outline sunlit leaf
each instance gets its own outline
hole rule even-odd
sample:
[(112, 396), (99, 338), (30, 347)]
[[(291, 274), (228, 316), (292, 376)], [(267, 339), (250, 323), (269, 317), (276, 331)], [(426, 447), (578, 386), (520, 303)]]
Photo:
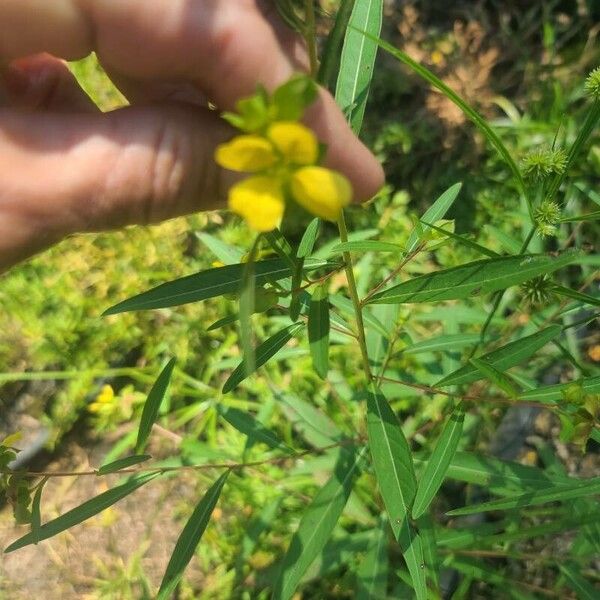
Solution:
[(103, 493), (41, 526), (35, 535), (31, 532), (22, 537), (7, 547), (5, 552), (9, 553), (24, 547), (50, 538), (87, 520), (118, 502), (158, 476), (158, 473), (151, 473), (131, 478), (124, 483)]
[(173, 370), (177, 359), (172, 358), (163, 369), (152, 388), (145, 403), (140, 421), (135, 449), (137, 454), (141, 454), (145, 447), (153, 426), (158, 416), (160, 407), (165, 395), (172, 376)]
[(192, 558), (206, 528), (230, 471), (226, 471), (209, 489), (197, 505), (182, 532), (177, 542), (162, 581), (157, 598), (159, 600), (166, 600), (171, 597), (185, 570)]
[[(257, 347), (255, 350), (255, 359), (254, 370), (257, 370), (267, 362), (281, 350), (304, 326), (303, 324), (294, 324), (279, 331)], [(242, 360), (224, 384), (223, 389), (223, 393), (228, 393), (251, 374), (247, 372), (246, 363)]]
[(559, 256), (545, 255), (512, 256), (481, 260), (456, 267), (420, 276), (377, 293), (369, 299), (369, 303), (407, 303), (436, 302), (446, 300), (462, 299), (486, 294), (519, 284), (541, 275), (550, 273), (578, 261), (581, 255), (577, 252), (568, 251)]
[(383, 14), (383, 0), (363, 0), (354, 4), (341, 54), (340, 66), (335, 95), (338, 104), (344, 112), (353, 130), (356, 134), (360, 132), (367, 102), (378, 49), (377, 44), (363, 35), (360, 31), (366, 31), (376, 38), (381, 33)]
[(460, 406), (453, 411), (440, 436), (424, 470), (420, 477), (412, 510), (412, 518), (417, 519), (424, 514), (443, 483), (448, 469), (456, 452), (462, 434), (464, 419), (464, 409)]

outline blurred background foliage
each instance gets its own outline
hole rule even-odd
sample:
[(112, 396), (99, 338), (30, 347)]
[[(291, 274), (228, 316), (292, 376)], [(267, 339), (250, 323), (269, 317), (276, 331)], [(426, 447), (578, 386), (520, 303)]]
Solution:
[[(215, 213), (174, 220), (159, 226), (73, 237), (0, 278), (0, 433), (22, 428), (30, 436), (40, 429), (49, 430), (44, 461), (61, 460), (74, 441), (84, 449), (106, 435), (118, 445), (110, 451), (116, 456), (125, 450), (144, 396), (162, 365), (171, 355), (179, 358), (165, 413), (166, 435), (154, 451), (168, 459), (174, 443), (189, 463), (250, 457), (256, 449), (244, 447), (246, 439), (218, 416), (220, 406), (248, 409), (277, 426), (286, 442), (294, 444), (294, 408), (302, 397), (326, 408), (342, 428), (359, 409), (352, 385), (357, 376), (347, 345), (333, 345), (331, 374), (325, 386), (314, 374), (306, 346), (288, 348), (265, 368), (266, 375), (249, 379), (243, 388), (223, 397), (217, 392), (240, 354), (234, 327), (207, 330), (214, 321), (236, 312), (235, 302), (222, 299), (158, 311), (101, 318), (102, 310), (153, 285), (207, 268), (221, 260), (216, 237), (247, 252), (247, 230), (236, 217)], [(600, 8), (595, 0), (458, 1), (387, 1), (383, 37), (428, 67), (490, 119), (517, 160), (536, 147), (572, 144), (582, 119), (584, 78), (600, 61)], [(385, 165), (388, 185), (374, 201), (351, 211), (351, 230), (403, 245), (415, 220), (449, 185), (463, 181), (462, 195), (449, 216), (457, 232), (471, 234), (480, 244), (499, 252), (520, 244), (527, 207), (512, 204), (515, 194), (503, 165), (455, 106), (388, 57), (380, 54), (362, 136)], [(298, 509), (319, 483), (319, 457), (287, 471), (273, 465), (254, 480), (242, 478), (224, 492), (223, 510), (207, 531), (198, 568), (187, 576), (180, 598), (255, 598), (296, 521)], [(142, 558), (147, 552), (143, 542), (131, 556), (92, 561), (90, 582), (78, 585), (94, 598), (146, 598), (158, 575)], [(412, 318), (399, 344), (457, 330), (458, 323), (476, 333), (485, 315), (482, 308), (459, 310), (379, 307), (376, 314), (384, 323), (390, 316), (386, 311), (399, 310), (399, 325)], [(418, 393), (391, 386), (385, 392), (395, 408), (405, 412), (406, 430), (418, 446), (426, 447), (428, 434), (435, 431), (448, 400), (436, 396), (424, 402)], [(572, 175), (566, 198), (576, 215), (599, 209), (600, 147), (597, 133)], [(106, 111), (124, 104), (93, 58), (71, 66), (90, 96)], [(479, 427), (493, 433), (502, 412), (486, 404), (469, 413), (462, 443), (484, 447), (489, 441)], [(440, 377), (439, 354), (403, 356), (396, 368), (423, 384), (433, 383)], [(463, 262), (470, 252), (457, 244), (442, 244), (434, 254), (426, 254), (410, 264), (410, 272), (418, 273)], [(356, 266), (362, 294), (393, 264), (391, 257), (365, 255)], [(572, 340), (569, 350), (596, 375), (600, 364), (600, 338), (592, 330), (585, 340)], [(351, 583), (341, 578), (309, 587), (306, 598), (352, 598)], [(367, 541), (356, 534), (353, 547), (331, 545), (331, 555), (312, 569), (312, 575), (334, 572), (342, 553), (365, 551)], [(368, 481), (354, 493), (346, 515), (354, 523), (370, 524)], [(598, 247), (599, 227), (563, 225), (579, 246)], [(91, 414), (87, 408), (109, 384), (120, 409)], [(336, 0), (323, 0), (320, 27), (327, 32)], [(160, 498), (176, 516), (186, 494), (179, 489), (176, 496)], [(206, 483), (193, 478), (180, 484), (192, 495)], [(457, 353), (443, 353), (445, 370), (457, 362)], [(544, 355), (529, 366), (531, 375), (546, 364)], [(266, 539), (260, 534), (275, 513), (279, 514)], [(310, 445), (323, 445), (323, 439), (303, 431)], [(286, 389), (288, 403), (274, 396), (274, 389)], [(268, 322), (255, 318), (260, 338)], [(324, 230), (323, 239), (336, 239), (333, 228)], [(333, 289), (345, 285), (342, 276), (332, 282)], [(533, 572), (532, 581), (548, 575), (542, 570)], [(528, 314), (519, 314), (519, 325), (526, 325)], [(531, 249), (541, 250), (540, 238)], [(281, 501), (281, 489), (290, 491)], [(242, 530), (250, 522), (251, 534)]]

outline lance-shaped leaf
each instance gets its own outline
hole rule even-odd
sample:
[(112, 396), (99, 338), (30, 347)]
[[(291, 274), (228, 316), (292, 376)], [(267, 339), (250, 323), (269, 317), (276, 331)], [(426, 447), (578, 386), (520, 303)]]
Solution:
[(383, 14), (383, 0), (363, 0), (354, 4), (342, 51), (340, 66), (335, 96), (338, 104), (344, 112), (353, 130), (356, 134), (360, 132), (367, 102), (378, 49), (377, 44), (363, 35), (363, 30), (376, 37), (381, 33)]
[(353, 484), (364, 450), (357, 454), (348, 448), (340, 452), (339, 459), (332, 477), (317, 493), (309, 507), (305, 510), (297, 530), (292, 538), (289, 548), (283, 560), (281, 573), (274, 590), (273, 598), (277, 600), (288, 600), (294, 595), (295, 591), (305, 572), (321, 552), (330, 538), (333, 531), (352, 491)]
[[(256, 370), (262, 366), (280, 351), (304, 326), (303, 324), (294, 324), (281, 330), (268, 339), (257, 347), (255, 351), (254, 370)], [(247, 372), (246, 364), (243, 359), (224, 384), (223, 389), (223, 393), (227, 393), (233, 389), (248, 376), (252, 373)]]
[(406, 439), (396, 416), (385, 397), (374, 385), (370, 385), (367, 396), (367, 427), (369, 442), (373, 463), (379, 486), (395, 536), (398, 538), (402, 524), (410, 512), (416, 492), (416, 479), (410, 450)]
[(418, 303), (462, 299), (498, 291), (524, 282), (541, 275), (551, 273), (577, 261), (582, 255), (576, 251), (568, 251), (559, 256), (543, 255), (513, 256), (485, 259), (430, 274), (420, 276), (377, 293), (369, 299), (368, 303)]
[(24, 547), (50, 538), (85, 521), (113, 505), (156, 477), (159, 473), (151, 473), (131, 478), (124, 483), (103, 493), (43, 525), (35, 532), (28, 533), (7, 547), (5, 552), (9, 553)]
[(374, 469), (393, 532), (400, 545), (412, 579), (417, 598), (425, 600), (427, 596), (426, 590), (425, 573), (423, 566), (423, 552), (421, 540), (411, 524), (409, 518), (416, 491), (416, 478), (410, 449), (399, 422), (385, 397), (373, 383), (367, 392), (367, 431)]
[(536, 490), (527, 492), (514, 497), (504, 498), (457, 509), (448, 512), (447, 514), (454, 516), (473, 514), (490, 511), (501, 510), (507, 510), (515, 508), (523, 508), (540, 505), (545, 503), (572, 500), (576, 498), (589, 497), (600, 493), (600, 477), (596, 477), (588, 480), (579, 480), (569, 485), (554, 486), (549, 488)]
[(211, 487), (197, 505), (182, 532), (177, 542), (162, 581), (157, 598), (161, 600), (166, 600), (171, 597), (185, 570), (192, 558), (206, 528), (230, 471), (226, 471)]
[(566, 297), (583, 302), (583, 303), (588, 304), (595, 306), (600, 306), (600, 298), (594, 297), (589, 295), (560, 285), (553, 286), (553, 292), (560, 296)]
[(327, 38), (321, 58), (321, 62), (317, 79), (318, 83), (329, 89), (331, 92), (335, 91), (336, 82), (339, 71), (340, 59), (347, 30), (354, 6), (356, 0), (341, 0), (334, 24), (330, 33)]
[[(504, 371), (525, 361), (545, 345), (560, 335), (562, 329), (559, 325), (554, 325), (508, 344), (498, 349), (479, 357), (483, 361), (499, 371)], [(484, 374), (474, 365), (468, 364), (445, 377), (436, 383), (436, 387), (467, 384), (484, 378)]]
[[(456, 200), (462, 188), (462, 183), (457, 183), (452, 186), (441, 195), (422, 216), (422, 220), (428, 223), (435, 223), (443, 218)], [(405, 248), (407, 255), (415, 251), (418, 246), (421, 238), (428, 230), (429, 226), (423, 226), (419, 232), (416, 228), (410, 235)]]
[(303, 259), (309, 257), (312, 253), (319, 234), (321, 222), (319, 218), (314, 218), (306, 229), (298, 247), (297, 254), (297, 258)]
[(430, 457), (426, 467), (421, 476), (419, 481), (412, 511), (412, 518), (417, 519), (424, 514), (443, 483), (448, 469), (456, 452), (462, 434), (464, 419), (464, 409), (459, 405), (453, 412), (445, 426)]
[(240, 263), (244, 254), (244, 252), (237, 247), (227, 244), (220, 239), (204, 232), (199, 232), (195, 234), (197, 237), (223, 264), (228, 265)]
[(261, 442), (274, 449), (278, 449), (288, 453), (294, 452), (272, 431), (267, 428), (263, 425), (249, 413), (233, 408), (220, 407), (219, 412), (224, 419), (236, 429), (248, 437), (253, 442)]
[[(166, 283), (124, 301), (105, 311), (104, 316), (131, 311), (156, 309), (176, 306), (238, 292), (242, 283), (245, 268), (245, 264), (236, 264), (211, 269)], [(282, 279), (291, 275), (290, 266), (283, 259), (270, 259), (257, 262), (255, 266), (255, 282), (257, 286), (269, 281)]]
[(165, 396), (175, 365), (176, 359), (172, 358), (163, 369), (152, 388), (144, 405), (140, 422), (137, 439), (135, 447), (136, 453), (140, 454), (145, 447), (153, 426), (158, 416), (160, 406)]
[(330, 329), (329, 308), (327, 284), (324, 284), (317, 287), (312, 296), (310, 303), (308, 317), (308, 333), (312, 360), (315, 371), (322, 379), (326, 379), (329, 368), (329, 337)]

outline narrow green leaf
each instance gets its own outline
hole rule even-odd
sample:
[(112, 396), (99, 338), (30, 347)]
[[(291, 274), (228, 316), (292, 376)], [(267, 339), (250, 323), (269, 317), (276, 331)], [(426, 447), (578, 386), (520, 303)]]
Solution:
[(355, 4), (355, 0), (341, 0), (334, 25), (326, 41), (317, 78), (318, 82), (334, 93), (336, 82), (333, 78), (338, 74), (339, 70), (340, 58), (349, 21)]
[(308, 334), (313, 365), (316, 372), (322, 379), (326, 379), (329, 368), (329, 342), (330, 324), (329, 313), (328, 290), (327, 283), (317, 287), (312, 296), (309, 309), (308, 320)]
[(373, 383), (367, 392), (367, 431), (373, 464), (380, 490), (390, 521), (393, 532), (401, 548), (410, 573), (417, 599), (426, 600), (427, 596), (422, 543), (420, 538), (410, 522), (409, 518), (416, 491), (416, 478), (410, 448), (397, 418), (383, 394)]
[(599, 595), (599, 590), (585, 579), (581, 574), (578, 567), (574, 564), (559, 564), (560, 571), (565, 577), (570, 588), (576, 593), (579, 600), (597, 600)]
[(417, 277), (406, 282), (394, 286), (376, 294), (370, 299), (368, 303), (413, 303), (460, 299), (486, 294), (516, 285), (538, 276), (550, 273), (576, 262), (581, 255), (577, 252), (566, 252), (559, 256), (543, 255), (511, 256), (480, 260), (456, 267)]
[(560, 219), (559, 222), (563, 223), (570, 222), (592, 221), (600, 219), (600, 211), (595, 211), (590, 213), (582, 215), (570, 216), (565, 217)]
[(405, 253), (404, 249), (399, 245), (386, 242), (366, 240), (364, 241), (354, 241), (337, 244), (332, 250), (332, 254), (341, 254), (345, 252), (374, 252), (395, 253), (399, 255), (404, 255)]
[(403, 352), (407, 354), (414, 354), (438, 351), (455, 351), (476, 343), (480, 340), (480, 334), (452, 334), (431, 338), (418, 342), (407, 348)]
[(321, 222), (319, 218), (315, 218), (310, 223), (304, 233), (297, 250), (297, 258), (304, 258), (309, 257), (312, 253), (319, 234)]
[(390, 520), (392, 528), (397, 539), (405, 519), (409, 516), (416, 492), (416, 479), (410, 450), (399, 422), (397, 418), (383, 394), (373, 385), (368, 389), (367, 402), (367, 430), (372, 458), (380, 489)]
[(45, 524), (41, 526), (35, 535), (31, 532), (22, 537), (7, 547), (4, 552), (9, 553), (24, 547), (53, 537), (60, 533), (77, 525), (110, 507), (156, 477), (159, 473), (152, 473), (129, 479), (124, 483), (103, 493)]
[(600, 306), (600, 299), (589, 295), (560, 285), (553, 286), (553, 292), (560, 296), (567, 297), (581, 302), (587, 304), (595, 306)]
[(226, 471), (210, 488), (197, 505), (182, 532), (177, 542), (163, 578), (156, 600), (166, 600), (171, 597), (185, 570), (192, 558), (206, 528), (230, 471)]
[(366, 38), (360, 31), (366, 31), (377, 39), (381, 31), (383, 15), (383, 0), (364, 0), (354, 4), (341, 55), (340, 67), (335, 94), (337, 102), (344, 112), (354, 132), (358, 134), (361, 130), (378, 48), (375, 42)]
[(334, 529), (350, 495), (364, 450), (357, 455), (349, 450), (341, 452), (332, 477), (317, 493), (311, 503), (304, 512), (297, 530), (292, 538), (289, 548), (283, 560), (281, 573), (274, 590), (273, 598), (277, 600), (289, 600), (293, 595), (303, 575), (325, 546)]
[(482, 359), (472, 358), (469, 362), (486, 378), (507, 394), (511, 398), (516, 398), (519, 394), (519, 390), (511, 378), (506, 374), (499, 370), (491, 364)]
[(242, 250), (231, 245), (227, 244), (220, 239), (204, 232), (199, 232), (195, 234), (199, 240), (225, 265), (230, 265), (240, 263), (244, 254)]
[(163, 369), (152, 388), (143, 407), (135, 449), (136, 454), (141, 454), (145, 447), (153, 426), (157, 419), (160, 407), (165, 395), (172, 376), (173, 370), (177, 359), (172, 358)]
[(282, 450), (287, 453), (293, 452), (274, 432), (268, 429), (250, 414), (234, 408), (220, 406), (218, 411), (227, 422), (254, 442), (261, 442), (274, 449)]
[(505, 510), (535, 506), (550, 502), (563, 501), (600, 494), (600, 477), (595, 477), (588, 480), (580, 480), (570, 485), (563, 485), (532, 491), (513, 497), (499, 499), (453, 510), (448, 512), (448, 515), (455, 516), (480, 513), (490, 511)]
[[(462, 183), (457, 183), (452, 186), (441, 195), (422, 216), (422, 220), (429, 223), (434, 223), (445, 217), (445, 216), (456, 200), (462, 188)], [(418, 247), (420, 240), (427, 231), (429, 227), (420, 227), (420, 232), (416, 227), (409, 237), (405, 249), (407, 254), (414, 252)]]
[(239, 319), (239, 315), (231, 315), (220, 319), (212, 324), (207, 328), (207, 332), (216, 330), (225, 326), (230, 325), (237, 322)]
[(149, 455), (134, 455), (119, 459), (104, 465), (98, 469), (98, 475), (104, 475), (116, 472), (136, 465), (147, 461), (153, 458)]
[[(110, 308), (104, 312), (104, 316), (112, 315), (130, 311), (155, 309), (172, 307), (238, 292), (242, 281), (245, 265), (244, 263), (215, 268), (166, 283), (128, 299)], [(271, 280), (277, 280), (289, 277), (291, 273), (289, 265), (281, 259), (270, 259), (255, 263), (256, 285), (261, 285)]]
[(372, 541), (359, 566), (356, 573), (357, 577), (357, 581), (356, 600), (379, 600), (387, 596), (387, 587), (389, 566), (388, 545), (388, 526), (387, 519), (382, 519), (380, 526), (376, 529)]
[[(478, 357), (498, 370), (503, 371), (522, 363), (545, 345), (559, 336), (563, 329), (557, 324), (510, 343), (500, 348)], [(483, 378), (481, 373), (475, 366), (468, 364), (438, 381), (434, 386), (438, 387), (443, 386), (468, 384)]]
[(520, 399), (531, 401), (552, 403), (562, 400), (564, 391), (569, 387), (573, 385), (581, 386), (583, 392), (589, 394), (600, 393), (600, 376), (588, 377), (566, 383), (546, 386), (524, 392), (519, 395)]
[(462, 406), (458, 406), (451, 415), (442, 432), (423, 472), (419, 480), (411, 515), (416, 520), (424, 514), (443, 483), (448, 469), (456, 452), (462, 434), (464, 419), (464, 411)]
[(305, 290), (302, 289), (302, 285), (304, 274), (304, 259), (298, 259), (295, 269), (292, 276), (291, 286), (292, 290), (292, 295), (290, 303), (290, 318), (292, 322), (296, 322), (300, 316), (303, 306), (303, 295)]
[[(261, 367), (283, 348), (304, 326), (303, 324), (294, 324), (281, 330), (268, 339), (257, 347), (255, 351), (255, 370)], [(223, 387), (223, 393), (228, 393), (248, 377), (245, 360), (242, 360), (228, 378)]]

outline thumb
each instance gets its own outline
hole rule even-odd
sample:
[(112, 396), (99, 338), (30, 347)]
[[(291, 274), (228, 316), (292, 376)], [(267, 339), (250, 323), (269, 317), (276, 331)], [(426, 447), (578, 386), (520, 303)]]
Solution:
[(200, 210), (220, 207), (233, 175), (222, 171), (213, 160), (214, 148), (230, 136), (230, 130), (213, 112), (174, 105), (124, 109), (107, 114), (93, 113), (68, 114), (51, 112), (29, 113), (0, 110), (0, 219), (0, 270), (75, 232), (103, 230), (136, 223), (151, 223)]

